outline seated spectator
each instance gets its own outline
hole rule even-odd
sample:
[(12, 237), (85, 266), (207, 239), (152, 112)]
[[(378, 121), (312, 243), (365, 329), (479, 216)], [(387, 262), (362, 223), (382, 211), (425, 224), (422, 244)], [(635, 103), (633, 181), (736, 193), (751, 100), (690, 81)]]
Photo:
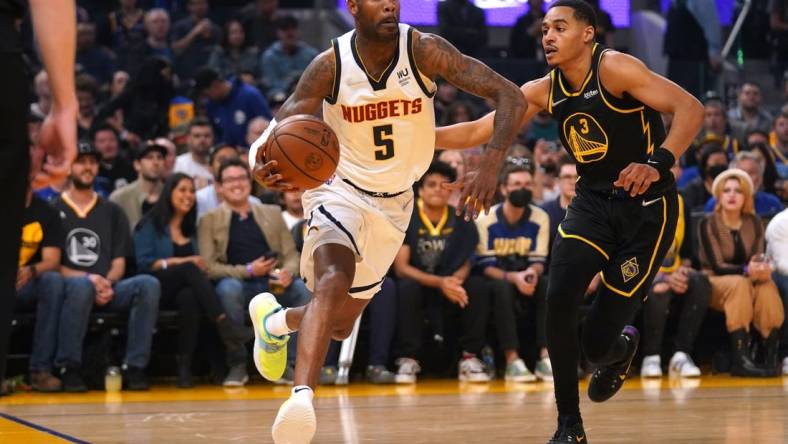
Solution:
[(552, 248), (552, 245), (558, 230), (558, 226), (565, 217), (568, 206), (576, 193), (576, 183), (578, 178), (577, 167), (573, 160), (567, 158), (559, 163), (558, 167), (559, 189), (560, 194), (557, 198), (543, 204), (541, 208), (547, 213), (550, 221), (550, 231), (549, 252)]
[(746, 146), (748, 150), (755, 156), (759, 164), (764, 165), (763, 181), (762, 190), (780, 197), (781, 190), (778, 186), (781, 182), (772, 148), (769, 144), (767, 134), (754, 130), (748, 134)]
[[(730, 165), (731, 168), (737, 168), (744, 171), (750, 176), (755, 192), (754, 199), (755, 211), (758, 216), (762, 218), (769, 218), (783, 210), (784, 207), (777, 196), (761, 190), (763, 182), (764, 164), (760, 163), (756, 155), (748, 151), (743, 151), (738, 154), (735, 159)], [(713, 196), (705, 205), (704, 211), (708, 213), (713, 212), (716, 205), (716, 200)]]
[(446, 163), (434, 161), (419, 182), (417, 199), (404, 244), (400, 249), (393, 264), (398, 280), (398, 295), (399, 307), (397, 311), (399, 360), (396, 378), (397, 383), (416, 383), (416, 375), (420, 368), (416, 358), (421, 349), (425, 317), (429, 320), (434, 336), (445, 337), (444, 317), (451, 314), (461, 319), (461, 335), (459, 339), (462, 355), (458, 365), (459, 381), (486, 382), (491, 379), (480, 357), (484, 346), (489, 312), (489, 296), (485, 280), (480, 276), (470, 276), (471, 260), (478, 237), (474, 223), (457, 217), (454, 209), (448, 205), (450, 191), (442, 185), (456, 180), (456, 172)]
[(166, 10), (159, 8), (155, 8), (150, 10), (145, 14), (144, 23), (147, 36), (143, 50), (146, 57), (155, 56), (168, 60), (170, 63), (174, 63), (175, 58), (174, 53), (170, 45), (169, 35), (171, 23), (169, 15)]
[(36, 101), (30, 105), (30, 112), (43, 120), (48, 115), (51, 108), (51, 104), (52, 100), (51, 93), (49, 86), (49, 82), (48, 75), (45, 70), (40, 70), (34, 79), (34, 90), (36, 98)]
[(146, 59), (135, 75), (130, 80), (120, 95), (111, 100), (100, 109), (96, 119), (100, 121), (115, 115), (118, 110), (123, 110), (125, 133), (124, 138), (131, 149), (136, 149), (140, 143), (145, 140), (166, 136), (169, 131), (169, 107), (175, 93), (173, 78), (172, 65), (165, 59), (158, 57), (151, 57)]
[(181, 80), (185, 81), (193, 78), (196, 73), (208, 60), (214, 48), (221, 41), (221, 30), (209, 17), (209, 0), (187, 0), (188, 16), (176, 22), (173, 28), (173, 39), (172, 48), (176, 56), (176, 63), (177, 73)]
[[(491, 208), (488, 214), (479, 217), (476, 223), (479, 231), (479, 241), (477, 249), (478, 265), (491, 284), (492, 306), (498, 340), (506, 358), (506, 381), (531, 382), (537, 379), (552, 380), (552, 370), (546, 346), (545, 315), (546, 280), (542, 278), (548, 253), (550, 221), (546, 212), (531, 203), (533, 180), (531, 169), (524, 165), (507, 165), (501, 175), (499, 190), (506, 201)], [(527, 314), (535, 318), (537, 345), (539, 352), (539, 359), (535, 367), (536, 376), (526, 367), (519, 354), (518, 319)]]
[(209, 121), (203, 118), (195, 118), (189, 124), (187, 136), (187, 152), (177, 156), (174, 168), (174, 172), (179, 172), (191, 176), (194, 180), (198, 191), (214, 182), (214, 176), (210, 169), (210, 152), (214, 139), (213, 130)]
[(777, 164), (778, 171), (781, 178), (788, 179), (788, 113), (783, 112), (778, 115), (774, 121), (774, 143), (770, 144), (773, 150), (774, 157)]
[(165, 177), (164, 166), (164, 158), (167, 152), (165, 148), (150, 140), (139, 153), (134, 163), (134, 167), (137, 172), (137, 179), (129, 185), (114, 191), (110, 196), (110, 200), (122, 208), (128, 220), (132, 231), (140, 220), (156, 203), (159, 199)]
[[(706, 314), (711, 294), (709, 279), (701, 273), (691, 268), (692, 243), (687, 231), (686, 217), (683, 199), (679, 194), (678, 220), (673, 241), (652, 284), (643, 308), (644, 325), (643, 344), (644, 356), (641, 368), (641, 377), (662, 377), (661, 356), (665, 324), (674, 299), (681, 299), (681, 313), (679, 317), (677, 332), (674, 337), (673, 353), (668, 366), (670, 377), (700, 377), (701, 370), (695, 365), (691, 357), (694, 344)], [(673, 168), (674, 177), (678, 175), (678, 161)]]
[(289, 93), (288, 88), (293, 79), (299, 76), (313, 59), (317, 56), (318, 51), (301, 40), (298, 27), (300, 22), (293, 16), (281, 16), (276, 20), (277, 32), (277, 41), (264, 51), (261, 56), (260, 65), (262, 72), (262, 81), (269, 94), (278, 92)]
[(772, 124), (772, 117), (766, 110), (762, 108), (762, 99), (761, 88), (759, 84), (750, 80), (746, 80), (741, 85), (737, 99), (737, 106), (728, 111), (728, 119), (734, 127), (739, 129), (742, 133), (735, 136), (742, 140), (747, 131), (755, 129), (759, 129), (763, 131), (770, 131)]
[(227, 78), (233, 76), (241, 77), (241, 73), (246, 72), (250, 73), (255, 77), (259, 76), (259, 62), (258, 51), (256, 47), (250, 45), (241, 22), (236, 19), (231, 19), (225, 23), (224, 28), (223, 40), (221, 46), (216, 45), (207, 65), (216, 70), (222, 77)]
[(292, 230), (295, 225), (304, 219), (304, 212), (301, 198), (303, 194), (303, 191), (288, 191), (283, 193), (283, 199), (284, 207), (282, 214), (284, 220), (289, 230)]
[(510, 35), (509, 46), (509, 57), (536, 60), (544, 60), (544, 56), (542, 44), (542, 28), (541, 24), (545, 14), (543, 8), (544, 0), (528, 0), (528, 12), (520, 16), (512, 27)]
[[(222, 163), (231, 159), (235, 160), (239, 159), (239, 154), (236, 147), (228, 144), (221, 144), (210, 149), (209, 162), (215, 178), (215, 182), (211, 185), (205, 187), (197, 192), (197, 216), (198, 220), (205, 214), (220, 206), (222, 200), (221, 187), (218, 180), (218, 176)], [(258, 198), (250, 195), (249, 199), (249, 203), (261, 203)]]
[[(785, 315), (788, 316), (788, 298), (788, 210), (784, 210), (772, 219), (766, 229), (765, 236), (767, 247), (767, 255), (771, 257), (774, 267), (772, 278), (777, 286), (783, 305)], [(783, 323), (781, 338), (781, 344), (780, 357), (782, 360), (782, 375), (788, 375), (788, 327)]]
[(233, 145), (241, 145), (245, 144), (247, 127), (250, 120), (261, 116), (271, 120), (272, 114), (264, 97), (255, 87), (246, 84), (236, 77), (229, 80), (222, 79), (217, 71), (212, 68), (207, 67), (200, 70), (195, 79), (195, 91), (207, 97), (206, 105), (206, 112), (208, 117), (213, 124), (218, 140)]
[(135, 169), (132, 163), (127, 157), (125, 152), (121, 151), (118, 134), (114, 128), (108, 124), (104, 123), (95, 126), (91, 131), (91, 141), (96, 149), (101, 155), (101, 160), (99, 174), (96, 180), (97, 186), (102, 192), (104, 197), (108, 196), (117, 189), (121, 188), (135, 180), (136, 176)]
[(438, 3), (437, 11), (439, 34), (454, 45), (464, 54), (475, 57), (481, 56), (488, 40), (488, 33), (485, 15), (483, 10), (468, 0), (451, 0)]
[(96, 117), (96, 103), (98, 92), (98, 85), (93, 77), (88, 74), (81, 74), (76, 76), (75, 81), (75, 88), (79, 108), (77, 117), (78, 133), (78, 138), (87, 138), (87, 137)]
[[(210, 322), (215, 324), (227, 351), (228, 364), (231, 368), (244, 363), (244, 355), (240, 350), (251, 337), (251, 332), (242, 324), (228, 318), (206, 275), (206, 262), (197, 252), (195, 196), (193, 178), (177, 172), (168, 179), (162, 192), (162, 197), (136, 227), (134, 234), (134, 243), (139, 272), (151, 273), (158, 278), (162, 289), (162, 306), (177, 306), (179, 314), (178, 353), (177, 357), (177, 385), (180, 389), (193, 387), (191, 367), (198, 340), (201, 315), (205, 315)], [(229, 374), (223, 385), (228, 386), (239, 386), (245, 383)]]
[(105, 84), (110, 82), (112, 74), (115, 70), (115, 57), (111, 51), (104, 47), (96, 45), (96, 27), (94, 23), (88, 22), (80, 22), (77, 26), (76, 57), (77, 71), (89, 74), (93, 78), (100, 84)]
[(717, 175), (724, 171), (728, 168), (728, 160), (724, 151), (720, 145), (714, 142), (710, 142), (700, 146), (700, 157), (698, 166), (700, 174), (697, 178), (693, 180), (683, 189), (681, 193), (687, 209), (691, 212), (702, 211), (706, 203), (712, 196), (711, 192), (714, 179)]
[(133, 58), (129, 58), (128, 55), (133, 55), (136, 49), (143, 46), (146, 38), (146, 31), (144, 21), (145, 12), (137, 4), (137, 0), (122, 0), (120, 3), (120, 8), (110, 13), (107, 18), (111, 42), (111, 48), (118, 57), (118, 65), (123, 69), (129, 70), (135, 67), (134, 63), (138, 61)]
[(738, 154), (740, 147), (739, 138), (745, 133), (741, 129), (729, 123), (725, 107), (720, 97), (715, 95), (705, 98), (704, 103), (705, 112), (703, 126), (698, 138), (699, 143), (713, 138), (719, 140), (728, 157), (729, 161), (734, 159), (735, 155)]
[[(776, 286), (771, 277), (771, 266), (763, 259), (764, 245), (762, 224), (754, 210), (752, 181), (747, 173), (738, 169), (731, 169), (722, 173), (714, 179), (713, 190), (717, 203), (713, 212), (702, 221), (699, 228), (701, 265), (704, 273), (708, 274), (712, 289), (710, 307), (725, 313), (727, 329), (731, 337), (733, 352), (733, 362), (731, 374), (735, 376), (769, 376), (775, 372), (779, 342), (779, 331), (784, 319), (783, 306)], [(767, 358), (765, 367), (757, 366), (749, 357), (750, 327), (751, 323), (765, 341)]]
[(130, 390), (147, 390), (149, 385), (144, 372), (149, 360), (153, 333), (158, 314), (160, 287), (158, 281), (150, 275), (140, 275), (125, 279), (126, 257), (131, 256), (132, 243), (127, 218), (118, 206), (98, 196), (93, 190), (93, 184), (99, 168), (99, 154), (88, 144), (79, 144), (77, 157), (71, 168), (72, 187), (53, 204), (60, 213), (65, 235), (61, 270), (65, 278), (65, 298), (58, 328), (58, 343), (55, 365), (59, 368), (64, 391), (77, 392), (88, 390), (81, 375), (82, 347), (92, 309), (128, 314), (129, 318), (125, 359), (122, 366), (124, 387)]
[[(255, 295), (267, 291), (275, 292), (280, 304), (286, 307), (305, 305), (311, 297), (303, 282), (296, 276), (299, 270), (299, 256), (295, 249), (293, 239), (283, 220), (279, 206), (250, 203), (251, 179), (249, 169), (238, 159), (224, 162), (217, 176), (224, 200), (221, 206), (205, 214), (199, 221), (199, 252), (206, 259), (208, 277), (219, 281), (216, 291), (228, 316), (235, 322), (243, 322), (247, 315), (248, 304)], [(248, 379), (245, 360), (243, 364), (232, 367), (228, 376), (245, 383)], [(288, 346), (288, 362), (294, 362), (295, 349)], [(242, 351), (246, 359), (246, 348)]]
[(28, 190), (26, 200), (26, 207), (23, 223), (19, 265), (16, 278), (16, 292), (15, 311), (29, 311), (35, 309), (36, 318), (31, 355), (29, 361), (30, 383), (34, 391), (53, 392), (61, 390), (61, 381), (52, 374), (57, 341), (58, 325), (64, 297), (64, 280), (59, 272), (61, 256), (62, 233), (60, 219), (56, 211), (44, 201), (36, 197)]

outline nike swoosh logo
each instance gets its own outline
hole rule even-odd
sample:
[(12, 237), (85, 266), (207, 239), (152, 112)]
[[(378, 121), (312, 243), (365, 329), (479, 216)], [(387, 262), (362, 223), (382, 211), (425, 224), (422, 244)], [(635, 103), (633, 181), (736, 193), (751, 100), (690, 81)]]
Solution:
[(645, 207), (649, 206), (661, 200), (661, 198), (657, 198), (649, 201), (645, 201), (645, 199), (642, 203), (642, 206)]
[(553, 101), (553, 106), (557, 105), (567, 100), (569, 98), (564, 98), (562, 99), (557, 101)]
[(310, 390), (309, 388), (305, 387), (304, 388), (300, 388), (295, 390), (294, 392), (297, 393), (304, 390)]

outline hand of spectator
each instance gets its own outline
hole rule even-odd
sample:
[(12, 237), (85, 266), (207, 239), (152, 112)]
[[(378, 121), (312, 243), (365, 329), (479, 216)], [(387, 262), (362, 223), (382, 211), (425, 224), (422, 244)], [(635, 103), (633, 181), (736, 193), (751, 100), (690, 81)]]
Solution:
[(18, 269), (15, 288), (17, 291), (28, 283), (32, 278), (32, 271), (29, 265)]
[(212, 30), (212, 23), (208, 18), (203, 19), (195, 25), (195, 32), (199, 34), (204, 38), (210, 38)]
[(688, 287), (688, 275), (690, 270), (686, 267), (682, 266), (676, 270), (668, 276), (667, 282), (670, 288), (670, 290), (677, 294), (683, 294), (687, 291)]
[(191, 262), (196, 266), (202, 271), (205, 272), (207, 269), (207, 264), (203, 257), (199, 255), (194, 255), (186, 258), (187, 261)]
[(769, 280), (771, 275), (772, 271), (770, 264), (766, 261), (756, 261), (753, 259), (751, 259), (748, 265), (748, 272), (749, 276), (752, 280), (756, 282), (760, 282)]
[(653, 167), (644, 163), (632, 162), (620, 172), (618, 179), (612, 185), (622, 188), (626, 192), (632, 197), (645, 193), (652, 183), (659, 180), (659, 172)]
[(269, 275), (274, 268), (277, 262), (276, 258), (267, 259), (261, 256), (261, 257), (257, 259), (251, 263), (252, 267), (252, 272), (253, 276), (259, 277)]
[(278, 283), (284, 288), (288, 288), (292, 284), (293, 280), (293, 274), (289, 271), (285, 269), (281, 269), (277, 275), (271, 274), (271, 281)]
[(88, 275), (88, 279), (93, 283), (95, 291), (95, 303), (100, 306), (105, 305), (111, 301), (114, 295), (111, 282), (102, 276), (95, 274)]
[[(517, 287), (519, 292), (525, 296), (533, 296), (536, 286), (536, 280), (532, 278), (533, 274), (529, 274), (529, 270), (513, 273), (508, 273), (508, 279)], [(531, 279), (530, 282), (526, 278)]]
[(466, 291), (462, 286), (462, 282), (459, 278), (452, 276), (448, 276), (441, 279), (440, 288), (447, 299), (463, 308), (467, 307), (468, 301), (468, 297)]

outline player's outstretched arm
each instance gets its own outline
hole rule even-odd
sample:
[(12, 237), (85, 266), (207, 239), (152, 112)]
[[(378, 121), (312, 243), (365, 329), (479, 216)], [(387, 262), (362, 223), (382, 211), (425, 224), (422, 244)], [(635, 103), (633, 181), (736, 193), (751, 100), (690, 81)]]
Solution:
[(415, 58), (420, 71), (431, 78), (440, 76), (461, 89), (477, 96), (493, 100), (496, 104), (496, 112), (493, 118), (493, 132), (478, 171), (469, 173), (469, 179), (464, 185), (457, 211), (459, 215), (465, 209), (466, 219), (478, 217), (480, 207), (488, 211), (492, 202), (497, 183), (497, 172), (519, 127), (527, 105), (517, 86), (507, 80), (479, 61), (464, 55), (444, 39), (432, 34), (415, 33), (413, 47)]
[(611, 52), (604, 58), (600, 68), (601, 79), (606, 89), (619, 97), (626, 93), (659, 112), (673, 115), (673, 123), (669, 132), (661, 147), (656, 147), (648, 164), (631, 164), (620, 172), (619, 179), (613, 184), (629, 191), (632, 196), (644, 193), (652, 183), (658, 180), (663, 175), (668, 174), (673, 161), (681, 156), (690, 145), (700, 129), (705, 111), (699, 101), (686, 91), (671, 81), (651, 71), (639, 60), (631, 56), (616, 52)]
[[(488, 142), (492, 136), (493, 132), (495, 111), (493, 111), (474, 121), (459, 123), (443, 127), (436, 128), (436, 147), (444, 149), (459, 149), (475, 147)], [(547, 108), (547, 102), (549, 98), (550, 78), (547, 76), (527, 82), (519, 88), (528, 104), (519, 127), (525, 125), (537, 112)]]
[(320, 54), (309, 64), (300, 78), (295, 90), (286, 100), (271, 123), (266, 130), (250, 147), (249, 160), (254, 179), (265, 187), (286, 191), (294, 188), (281, 180), (281, 174), (271, 174), (277, 166), (276, 161), (263, 162), (262, 156), (263, 150), (259, 150), (265, 143), (276, 125), (277, 120), (281, 120), (294, 115), (301, 114), (316, 115), (321, 108), (322, 101), (333, 93), (336, 62), (333, 50), (326, 50)]

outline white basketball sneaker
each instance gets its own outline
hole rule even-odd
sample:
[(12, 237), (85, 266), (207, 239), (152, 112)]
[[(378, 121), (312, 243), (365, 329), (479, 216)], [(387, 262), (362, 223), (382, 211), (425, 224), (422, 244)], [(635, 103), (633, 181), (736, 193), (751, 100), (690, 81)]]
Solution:
[(650, 355), (643, 358), (640, 375), (644, 378), (658, 378), (662, 377), (661, 359), (659, 355)]
[(275, 444), (309, 444), (314, 436), (316, 429), (316, 418), (314, 408), (312, 402), (312, 393), (299, 395), (298, 392), (305, 390), (312, 391), (307, 387), (297, 387), (293, 389), (293, 393), (289, 399), (283, 403), (279, 410), (272, 427), (272, 436)]
[(701, 370), (695, 365), (690, 356), (683, 352), (675, 352), (669, 363), (669, 373), (670, 377), (692, 378), (701, 376)]

